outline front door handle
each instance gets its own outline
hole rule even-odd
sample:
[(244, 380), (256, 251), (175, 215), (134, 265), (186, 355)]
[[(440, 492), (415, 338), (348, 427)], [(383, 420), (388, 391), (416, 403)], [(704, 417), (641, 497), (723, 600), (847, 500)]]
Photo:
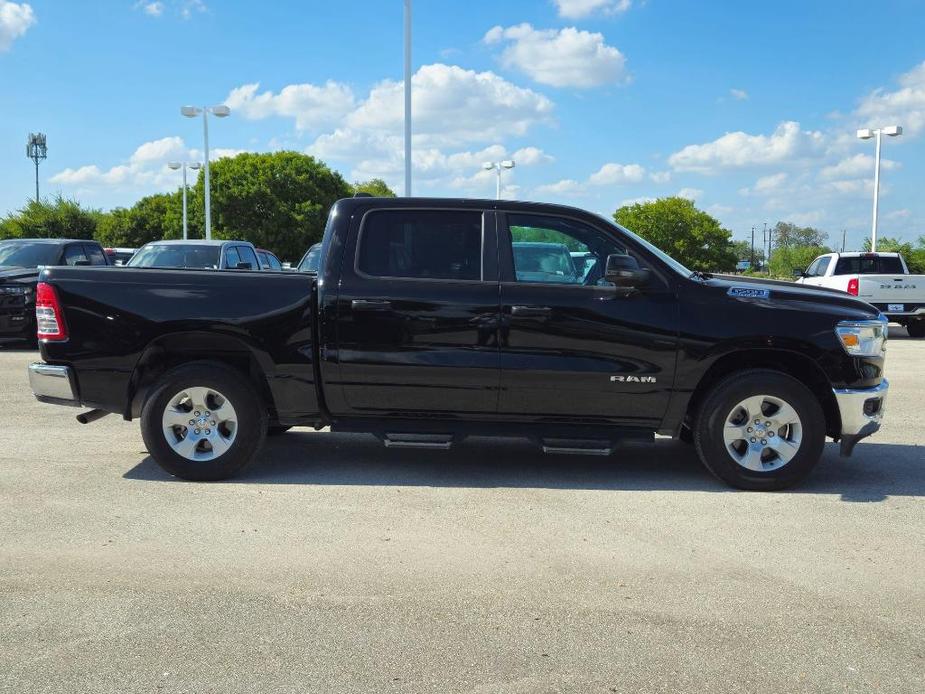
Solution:
[(351, 301), (351, 308), (356, 311), (380, 311), (392, 309), (392, 303), (387, 300), (375, 300), (355, 299)]
[(546, 317), (550, 315), (552, 311), (551, 307), (545, 306), (513, 305), (511, 308), (511, 313), (513, 316), (524, 317)]

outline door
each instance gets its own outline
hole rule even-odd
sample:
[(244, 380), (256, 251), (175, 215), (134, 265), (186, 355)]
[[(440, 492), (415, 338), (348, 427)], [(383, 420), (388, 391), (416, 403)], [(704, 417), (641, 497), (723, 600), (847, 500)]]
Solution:
[(343, 260), (337, 307), (336, 357), (340, 376), (339, 384), (342, 401), (328, 403), (356, 415), (409, 414), (426, 417), (458, 415), (473, 416), (496, 413), (499, 381), (497, 243), (493, 214), (477, 209), (403, 209), (372, 209), (353, 221)]
[(805, 276), (802, 283), (812, 286), (826, 286), (826, 281), (825, 276), (833, 256), (821, 256), (814, 261), (805, 272)]
[[(677, 348), (678, 302), (668, 270), (645, 252), (618, 235), (620, 231), (567, 217), (513, 213), (502, 215), (500, 242), (501, 305), (502, 309), (500, 412), (514, 417), (657, 426), (665, 412), (673, 384)], [(637, 291), (618, 290), (603, 279), (608, 255), (626, 253), (653, 272), (647, 286)]]

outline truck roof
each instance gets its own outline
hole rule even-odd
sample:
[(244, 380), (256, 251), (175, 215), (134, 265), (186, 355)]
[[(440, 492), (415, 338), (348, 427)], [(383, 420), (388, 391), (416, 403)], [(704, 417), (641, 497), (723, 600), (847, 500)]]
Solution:
[(832, 255), (840, 257), (896, 257), (900, 256), (900, 253), (896, 252), (833, 252), (825, 255)]
[(231, 243), (237, 244), (252, 245), (250, 242), (230, 239), (213, 240), (197, 239), (190, 239), (186, 240), (180, 239), (168, 239), (164, 240), (158, 240), (149, 242), (145, 245), (190, 245), (219, 246)]
[(59, 238), (10, 238), (0, 240), (0, 243), (5, 242), (23, 242), (49, 244), (59, 244), (76, 242), (77, 243), (93, 243), (98, 244), (99, 242), (94, 239), (81, 239)]
[(440, 198), (418, 197), (379, 198), (366, 196), (357, 198), (342, 198), (333, 205), (339, 210), (347, 210), (359, 207), (401, 208), (432, 209), (437, 210), (448, 208), (496, 209), (528, 213), (558, 213), (566, 216), (586, 218), (600, 218), (599, 216), (577, 207), (557, 204), (514, 200), (481, 199), (473, 198)]

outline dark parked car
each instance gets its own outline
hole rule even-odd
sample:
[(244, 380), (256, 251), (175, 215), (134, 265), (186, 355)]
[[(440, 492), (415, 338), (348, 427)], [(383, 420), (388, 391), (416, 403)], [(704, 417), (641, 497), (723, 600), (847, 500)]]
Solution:
[(250, 242), (229, 240), (166, 240), (151, 242), (139, 249), (125, 267), (148, 268), (163, 268), (259, 270), (260, 266), (255, 247)]
[(34, 300), (39, 268), (43, 266), (68, 265), (109, 265), (101, 245), (94, 241), (63, 239), (10, 239), (0, 241), (0, 340), (35, 340), (35, 321)]
[(125, 266), (137, 251), (137, 249), (131, 248), (104, 248), (104, 251), (111, 265), (118, 266)]
[[(166, 471), (186, 479), (221, 479), (238, 473), (253, 457), (266, 435), (297, 425), (374, 433), (389, 447), (444, 450), (468, 435), (525, 436), (546, 453), (608, 455), (620, 440), (666, 434), (693, 442), (704, 465), (729, 484), (748, 489), (776, 489), (801, 481), (818, 462), (827, 435), (840, 441), (843, 455), (880, 427), (889, 382), (883, 376), (887, 324), (875, 308), (842, 292), (691, 271), (639, 237), (604, 218), (570, 207), (506, 201), (352, 198), (334, 204), (322, 242), (319, 273), (240, 273), (52, 268), (43, 271), (36, 301), (43, 362), (29, 367), (33, 390), (39, 400), (97, 408), (80, 416), (87, 422), (109, 412), (139, 419), (147, 450)], [(548, 272), (524, 268), (516, 244), (539, 238), (572, 250), (592, 254), (605, 282), (589, 274)]]

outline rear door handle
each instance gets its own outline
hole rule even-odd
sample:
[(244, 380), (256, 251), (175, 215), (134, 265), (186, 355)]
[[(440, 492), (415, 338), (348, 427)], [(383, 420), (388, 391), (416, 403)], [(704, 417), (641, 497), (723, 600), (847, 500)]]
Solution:
[(552, 311), (551, 307), (543, 306), (513, 305), (511, 308), (511, 313), (513, 316), (526, 317), (545, 317), (550, 315)]
[(358, 311), (379, 311), (391, 309), (392, 305), (390, 301), (386, 300), (373, 300), (355, 299), (351, 301), (351, 309)]

